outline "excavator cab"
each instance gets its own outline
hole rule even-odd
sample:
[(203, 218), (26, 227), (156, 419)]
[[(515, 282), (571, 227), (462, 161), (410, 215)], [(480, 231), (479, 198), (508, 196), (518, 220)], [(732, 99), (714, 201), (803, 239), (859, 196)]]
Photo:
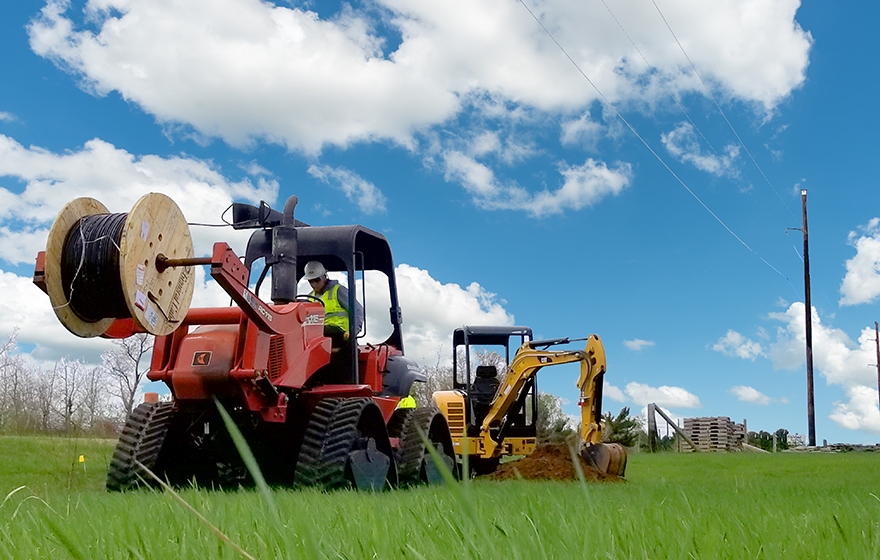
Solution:
[[(533, 339), (532, 331), (529, 327), (485, 326), (464, 326), (453, 331), (453, 388), (464, 392), (467, 396), (466, 416), (469, 436), (478, 436), (482, 422), (491, 407), (502, 380), (507, 374), (507, 367), (512, 356), (511, 345), (514, 353), (524, 343)], [(534, 438), (537, 418), (537, 381), (533, 376), (508, 414), (508, 420), (505, 427), (509, 435)], [(480, 364), (481, 356), (494, 356), (500, 360), (490, 364)]]

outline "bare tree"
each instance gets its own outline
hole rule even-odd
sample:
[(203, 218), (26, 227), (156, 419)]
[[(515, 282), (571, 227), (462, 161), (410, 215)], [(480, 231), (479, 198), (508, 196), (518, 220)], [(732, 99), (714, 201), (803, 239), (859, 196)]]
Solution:
[(39, 369), (34, 372), (34, 377), (33, 408), (37, 416), (37, 428), (41, 431), (47, 433), (51, 431), (52, 427), (52, 419), (55, 408), (55, 402), (58, 392), (56, 370), (54, 368), (50, 370), (45, 370)]
[(101, 367), (93, 367), (85, 371), (81, 391), (81, 402), (79, 418), (79, 422), (83, 429), (93, 433), (100, 428), (99, 424), (103, 423), (110, 415), (108, 399), (109, 394), (106, 382), (106, 377)]
[(153, 343), (153, 337), (145, 333), (139, 333), (127, 338), (114, 340), (115, 348), (102, 354), (103, 368), (110, 380), (110, 394), (119, 399), (125, 418), (132, 411), (138, 390), (149, 368), (149, 364), (142, 366), (141, 362), (146, 354), (151, 351)]
[[(412, 393), (417, 402), (421, 406), (431, 403), (433, 393), (440, 390), (450, 390), (453, 386), (453, 374), (450, 362), (442, 363), (438, 352), (437, 362), (435, 365), (422, 367), (420, 372), (427, 376), (426, 383), (417, 383), (413, 385)], [(496, 352), (483, 349), (479, 349), (471, 355), (471, 380), (473, 381), (475, 375), (476, 367), (480, 365), (494, 365), (498, 373), (499, 382), (503, 381), (507, 373), (507, 365), (503, 357)], [(459, 373), (459, 381), (463, 381), (465, 376), (466, 364), (464, 352), (460, 349), (457, 359), (457, 369)]]
[(22, 410), (22, 395), (26, 378), (26, 369), (20, 357), (15, 354), (17, 343), (17, 327), (0, 346), (0, 429), (7, 430), (14, 428), (18, 421), (19, 414)]
[(84, 382), (83, 365), (77, 360), (72, 361), (67, 358), (63, 358), (55, 363), (54, 372), (60, 403), (56, 410), (61, 419), (61, 429), (69, 434), (75, 428), (74, 417), (81, 407), (81, 399), (82, 387)]

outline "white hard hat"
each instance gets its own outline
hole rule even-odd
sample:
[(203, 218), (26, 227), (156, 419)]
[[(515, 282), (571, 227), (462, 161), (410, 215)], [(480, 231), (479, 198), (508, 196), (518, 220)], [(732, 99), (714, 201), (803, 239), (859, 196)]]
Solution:
[(319, 278), (325, 275), (327, 271), (320, 261), (310, 261), (305, 265), (304, 272), (304, 278), (308, 281)]

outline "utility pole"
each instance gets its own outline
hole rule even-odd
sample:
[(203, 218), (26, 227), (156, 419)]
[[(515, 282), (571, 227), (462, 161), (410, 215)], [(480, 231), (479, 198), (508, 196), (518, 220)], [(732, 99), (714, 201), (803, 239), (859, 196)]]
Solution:
[(804, 254), (805, 297), (806, 315), (806, 359), (808, 403), (808, 430), (809, 446), (816, 446), (815, 422), (814, 399), (813, 370), (811, 299), (809, 263), (807, 216), (807, 190), (802, 188), (801, 193), (803, 212), (803, 225), (802, 230), (803, 234)]
[(875, 337), (877, 357), (878, 381), (878, 392), (880, 392), (880, 328), (878, 328), (878, 323), (879, 322), (875, 321)]

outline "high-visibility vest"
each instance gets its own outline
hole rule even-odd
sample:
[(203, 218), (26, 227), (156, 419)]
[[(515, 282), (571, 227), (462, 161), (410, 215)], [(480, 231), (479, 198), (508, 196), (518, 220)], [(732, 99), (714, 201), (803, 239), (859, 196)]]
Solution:
[[(330, 290), (327, 290), (319, 296), (324, 305), (325, 311), (325, 317), (324, 322), (325, 326), (332, 326), (341, 328), (348, 334), (350, 330), (349, 323), (349, 313), (343, 308), (338, 299), (338, 294), (339, 284), (335, 284)], [(316, 295), (313, 290), (311, 295)]]
[(413, 409), (417, 407), (417, 404), (415, 400), (412, 396), (407, 396), (399, 401), (396, 408), (401, 409)]

